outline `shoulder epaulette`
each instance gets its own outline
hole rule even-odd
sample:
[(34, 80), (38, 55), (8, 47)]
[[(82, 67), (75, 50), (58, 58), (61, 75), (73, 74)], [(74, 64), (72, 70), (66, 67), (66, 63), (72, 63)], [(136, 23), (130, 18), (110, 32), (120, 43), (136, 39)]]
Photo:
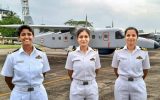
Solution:
[(73, 48), (72, 51), (73, 51), (77, 50)]
[(14, 53), (15, 52), (19, 50), (19, 48), (13, 51), (8, 52), (8, 54)]
[(140, 47), (141, 50), (146, 51), (147, 51), (147, 48)]
[(116, 48), (116, 50), (121, 50), (123, 47), (119, 48)]
[(73, 46), (72, 49), (72, 51), (75, 51), (76, 50), (76, 46)]
[(95, 51), (99, 51), (97, 49), (93, 49)]

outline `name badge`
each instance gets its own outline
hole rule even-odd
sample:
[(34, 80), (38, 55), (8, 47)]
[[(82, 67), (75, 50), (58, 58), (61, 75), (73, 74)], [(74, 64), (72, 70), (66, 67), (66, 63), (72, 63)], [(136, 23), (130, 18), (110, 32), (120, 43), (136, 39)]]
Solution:
[(34, 58), (38, 59), (42, 59), (43, 58), (39, 55)]
[(24, 61), (22, 59), (21, 61), (17, 61), (16, 63), (24, 63)]
[(127, 60), (127, 58), (123, 57), (119, 58), (122, 60)]

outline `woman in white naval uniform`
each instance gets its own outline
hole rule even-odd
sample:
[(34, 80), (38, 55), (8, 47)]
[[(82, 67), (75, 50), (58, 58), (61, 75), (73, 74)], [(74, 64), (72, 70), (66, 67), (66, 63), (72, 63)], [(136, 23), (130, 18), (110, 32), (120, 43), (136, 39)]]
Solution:
[(33, 46), (32, 41), (34, 37), (34, 33), (32, 29), (27, 25), (23, 25), (19, 27), (18, 32), (18, 37), (22, 44), (21, 48), (8, 55), (5, 62), (1, 72), (2, 75), (5, 76), (5, 80), (8, 86), (12, 91), (10, 96), (10, 100), (48, 100), (48, 97), (45, 89), (42, 83), (43, 82), (45, 73), (50, 70), (50, 68), (47, 57), (45, 53), (37, 49)]
[(99, 96), (98, 90), (98, 86), (95, 78), (97, 73), (98, 73), (99, 68), (101, 67), (100, 62), (98, 51), (93, 50), (92, 48), (88, 46), (90, 38), (90, 31), (86, 28), (82, 28), (77, 31), (77, 39), (79, 46), (75, 51), (69, 53), (66, 63), (66, 65), (65, 67), (68, 71), (69, 76), (72, 81), (70, 88), (70, 100), (98, 100)]
[(117, 77), (118, 77), (115, 82), (114, 92), (115, 98), (115, 100), (147, 100), (147, 95), (146, 86), (144, 80), (148, 72), (148, 70), (150, 67), (150, 65), (148, 53), (146, 50), (147, 49), (143, 49), (138, 46), (136, 46), (136, 44), (138, 37), (138, 31), (136, 28), (132, 27), (128, 27), (125, 31), (125, 38), (126, 44), (123, 49), (116, 50), (114, 54), (112, 62), (112, 66)]

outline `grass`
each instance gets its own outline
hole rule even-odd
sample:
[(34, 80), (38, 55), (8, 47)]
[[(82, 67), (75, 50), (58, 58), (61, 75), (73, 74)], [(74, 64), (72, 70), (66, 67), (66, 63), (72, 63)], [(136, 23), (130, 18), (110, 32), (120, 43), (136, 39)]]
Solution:
[[(20, 45), (4, 45), (0, 44), (0, 49), (13, 49), (20, 48), (22, 46)], [(38, 45), (34, 45), (35, 47), (40, 48), (40, 46)]]
[(14, 49), (19, 48), (22, 46), (20, 45), (2, 45), (1, 43), (0, 48), (1, 49), (13, 49), (16, 48)]

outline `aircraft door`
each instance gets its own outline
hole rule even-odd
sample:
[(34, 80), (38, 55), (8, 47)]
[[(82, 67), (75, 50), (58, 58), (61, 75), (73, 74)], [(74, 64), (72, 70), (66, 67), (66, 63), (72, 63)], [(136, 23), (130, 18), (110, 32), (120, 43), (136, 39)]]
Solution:
[(102, 38), (104, 42), (104, 45), (108, 44), (107, 45), (108, 49), (110, 46), (110, 41), (109, 32), (105, 32), (103, 33), (102, 34)]

